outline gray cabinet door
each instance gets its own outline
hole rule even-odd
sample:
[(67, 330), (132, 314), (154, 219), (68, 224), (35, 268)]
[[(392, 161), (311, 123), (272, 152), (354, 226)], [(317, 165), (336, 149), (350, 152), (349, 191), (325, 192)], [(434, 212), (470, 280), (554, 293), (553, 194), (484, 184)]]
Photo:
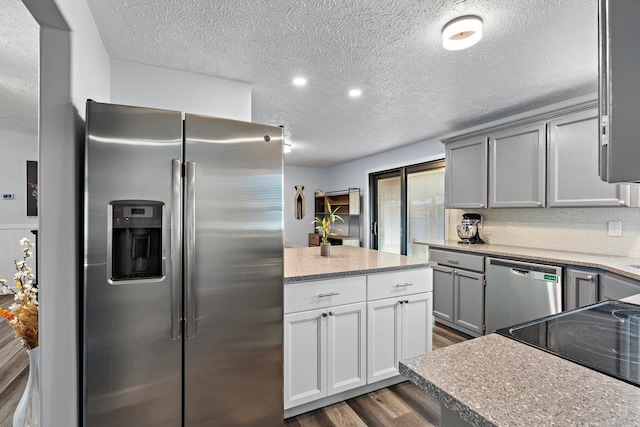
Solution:
[(489, 142), (489, 207), (493, 208), (514, 207), (545, 207), (546, 161), (546, 142), (545, 123), (539, 123), (506, 130), (492, 135)]
[(446, 148), (445, 191), (445, 203), (447, 208), (485, 208), (487, 204), (487, 137), (478, 137), (471, 139), (447, 143)]
[(640, 74), (640, 65), (637, 41), (640, 37), (640, 1), (601, 0), (599, 12), (600, 33), (599, 70), (600, 79), (599, 86), (600, 114), (603, 119), (601, 137), (601, 177), (609, 182), (640, 182), (640, 151), (638, 150), (640, 125), (638, 118), (638, 110), (640, 106), (640, 86), (637, 79)]
[(455, 270), (454, 275), (454, 323), (479, 334), (483, 334), (484, 318), (484, 274), (475, 273), (462, 270)]
[(598, 285), (599, 273), (574, 269), (567, 269), (565, 288), (565, 310), (570, 310), (592, 304), (597, 302)]
[(453, 298), (454, 294), (453, 275), (453, 269), (447, 267), (435, 266), (433, 269), (433, 313), (436, 318), (442, 319), (453, 323)]
[(613, 299), (614, 300), (622, 299), (640, 293), (640, 282), (631, 279), (620, 277), (607, 273), (601, 275), (599, 286), (599, 300)]
[(598, 174), (598, 134), (599, 122), (597, 108), (571, 114), (549, 122), (548, 160), (548, 201), (550, 207), (563, 207), (576, 206), (580, 207), (599, 206), (618, 206), (627, 204), (623, 197), (621, 186), (604, 182), (600, 178)]

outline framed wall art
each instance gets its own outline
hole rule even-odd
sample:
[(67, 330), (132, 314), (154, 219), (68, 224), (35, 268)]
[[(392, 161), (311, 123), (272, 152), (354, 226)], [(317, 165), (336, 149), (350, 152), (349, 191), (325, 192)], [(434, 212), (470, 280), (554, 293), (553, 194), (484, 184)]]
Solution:
[(38, 171), (37, 167), (38, 163), (37, 161), (26, 161), (26, 191), (27, 217), (33, 217), (38, 216)]

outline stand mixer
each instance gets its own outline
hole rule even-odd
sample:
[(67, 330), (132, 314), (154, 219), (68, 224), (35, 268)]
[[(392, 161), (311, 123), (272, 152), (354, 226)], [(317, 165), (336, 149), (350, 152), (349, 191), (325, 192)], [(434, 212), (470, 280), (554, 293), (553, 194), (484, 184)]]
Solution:
[(478, 226), (482, 221), (482, 218), (480, 214), (472, 213), (464, 213), (461, 218), (461, 223), (456, 226), (456, 230), (458, 235), (461, 240), (458, 244), (480, 244), (485, 242), (479, 237)]

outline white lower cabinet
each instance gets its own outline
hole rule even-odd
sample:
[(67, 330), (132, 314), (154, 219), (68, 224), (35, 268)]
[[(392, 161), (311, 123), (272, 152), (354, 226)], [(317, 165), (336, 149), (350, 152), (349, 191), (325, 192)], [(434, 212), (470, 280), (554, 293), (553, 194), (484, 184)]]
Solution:
[(288, 410), (309, 403), (304, 409), (325, 403), (341, 396), (335, 396), (347, 391), (353, 397), (360, 387), (366, 386), (371, 391), (368, 384), (399, 376), (398, 362), (402, 360), (431, 350), (432, 328), (432, 269), (422, 268), (284, 285), (284, 409)]
[(366, 303), (357, 303), (284, 315), (284, 347), (285, 357), (284, 388), (286, 409), (361, 386), (366, 384), (366, 347), (365, 343), (366, 327)]
[(399, 375), (398, 362), (405, 359), (430, 351), (432, 343), (432, 292), (427, 292), (408, 296), (388, 298), (367, 303), (368, 329), (367, 335), (368, 341), (367, 350), (368, 362), (367, 382), (371, 383)]

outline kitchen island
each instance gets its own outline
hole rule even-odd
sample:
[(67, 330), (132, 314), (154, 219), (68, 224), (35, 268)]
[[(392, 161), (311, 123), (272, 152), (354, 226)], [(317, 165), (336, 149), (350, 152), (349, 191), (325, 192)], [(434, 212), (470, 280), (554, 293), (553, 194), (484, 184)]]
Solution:
[(284, 252), (284, 283), (288, 284), (296, 282), (331, 278), (376, 273), (418, 268), (431, 268), (437, 263), (424, 259), (420, 259), (358, 247), (337, 245), (331, 247), (331, 257), (320, 257), (320, 247), (287, 248)]
[(330, 257), (321, 257), (319, 247), (284, 249), (284, 385), (285, 418), (293, 416), (407, 380), (399, 373), (399, 360), (431, 351), (432, 331), (432, 270), (433, 262), (351, 246), (333, 246)]
[[(440, 401), (442, 411), (441, 426), (541, 426), (545, 425), (568, 426), (640, 426), (640, 388), (540, 350), (494, 333), (489, 335), (400, 362), (400, 372), (426, 392)], [(640, 296), (624, 299), (630, 303), (640, 304)]]

